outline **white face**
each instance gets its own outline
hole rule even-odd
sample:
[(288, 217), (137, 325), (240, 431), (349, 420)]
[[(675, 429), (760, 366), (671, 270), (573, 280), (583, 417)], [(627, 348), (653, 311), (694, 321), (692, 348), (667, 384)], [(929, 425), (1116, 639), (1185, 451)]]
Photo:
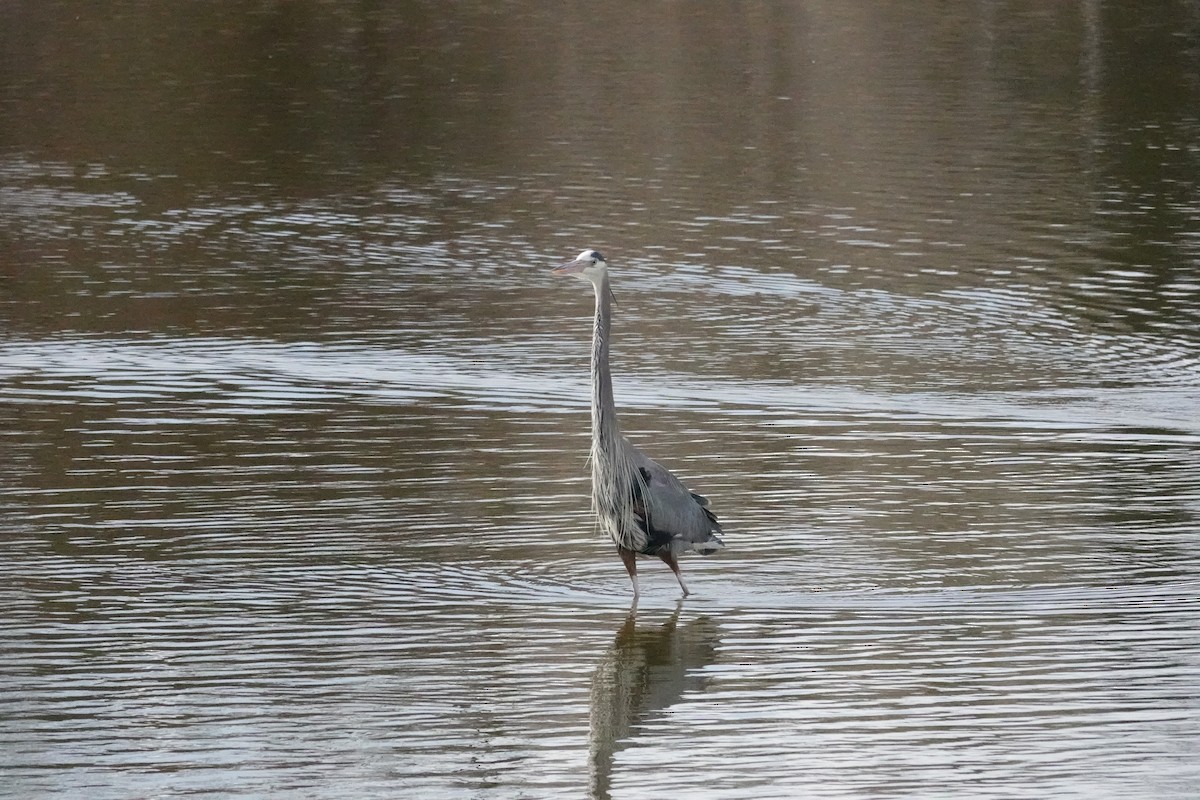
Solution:
[(554, 270), (555, 274), (576, 276), (584, 280), (595, 282), (606, 273), (607, 265), (603, 257), (598, 251), (589, 249), (581, 252), (574, 260), (563, 265)]

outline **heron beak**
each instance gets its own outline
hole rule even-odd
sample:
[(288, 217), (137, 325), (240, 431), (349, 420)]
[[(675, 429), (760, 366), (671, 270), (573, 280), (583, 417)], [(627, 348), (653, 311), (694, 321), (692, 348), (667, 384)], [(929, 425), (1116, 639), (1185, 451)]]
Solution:
[(573, 260), (552, 269), (552, 274), (557, 276), (570, 275), (577, 275), (581, 273), (585, 266), (586, 262), (577, 260)]

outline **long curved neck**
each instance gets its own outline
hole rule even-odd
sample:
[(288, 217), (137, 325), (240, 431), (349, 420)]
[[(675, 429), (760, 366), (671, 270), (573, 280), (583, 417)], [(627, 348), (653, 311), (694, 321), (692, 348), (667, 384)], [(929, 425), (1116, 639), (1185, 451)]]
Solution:
[(619, 435), (609, 362), (609, 342), (611, 327), (612, 297), (607, 276), (603, 276), (594, 283), (596, 303), (591, 367), (592, 375), (592, 420), (593, 438), (596, 443), (606, 443)]

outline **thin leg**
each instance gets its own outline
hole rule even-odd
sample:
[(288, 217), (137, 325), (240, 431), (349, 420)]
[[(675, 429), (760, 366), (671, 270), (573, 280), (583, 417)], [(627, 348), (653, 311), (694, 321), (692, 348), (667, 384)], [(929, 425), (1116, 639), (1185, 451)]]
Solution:
[(633, 595), (636, 600), (639, 594), (639, 588), (637, 576), (636, 561), (637, 555), (634, 551), (619, 547), (618, 552), (629, 575), (633, 586)]
[(689, 592), (682, 578), (680, 568), (674, 555), (669, 551), (662, 551), (659, 556), (671, 569), (675, 575), (681, 588), (684, 597), (688, 596)]

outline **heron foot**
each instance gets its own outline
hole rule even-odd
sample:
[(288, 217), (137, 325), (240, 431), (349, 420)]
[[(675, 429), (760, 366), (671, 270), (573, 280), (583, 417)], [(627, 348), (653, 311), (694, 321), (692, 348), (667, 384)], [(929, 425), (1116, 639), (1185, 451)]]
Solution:
[(618, 547), (618, 552), (625, 567), (629, 575), (633, 589), (633, 596), (636, 602), (640, 592), (636, 564), (637, 554), (635, 551)]
[(673, 554), (668, 551), (665, 551), (659, 554), (660, 559), (670, 567), (676, 577), (682, 591), (683, 597), (687, 597), (690, 593), (685, 583), (682, 578), (681, 571), (677, 560)]

